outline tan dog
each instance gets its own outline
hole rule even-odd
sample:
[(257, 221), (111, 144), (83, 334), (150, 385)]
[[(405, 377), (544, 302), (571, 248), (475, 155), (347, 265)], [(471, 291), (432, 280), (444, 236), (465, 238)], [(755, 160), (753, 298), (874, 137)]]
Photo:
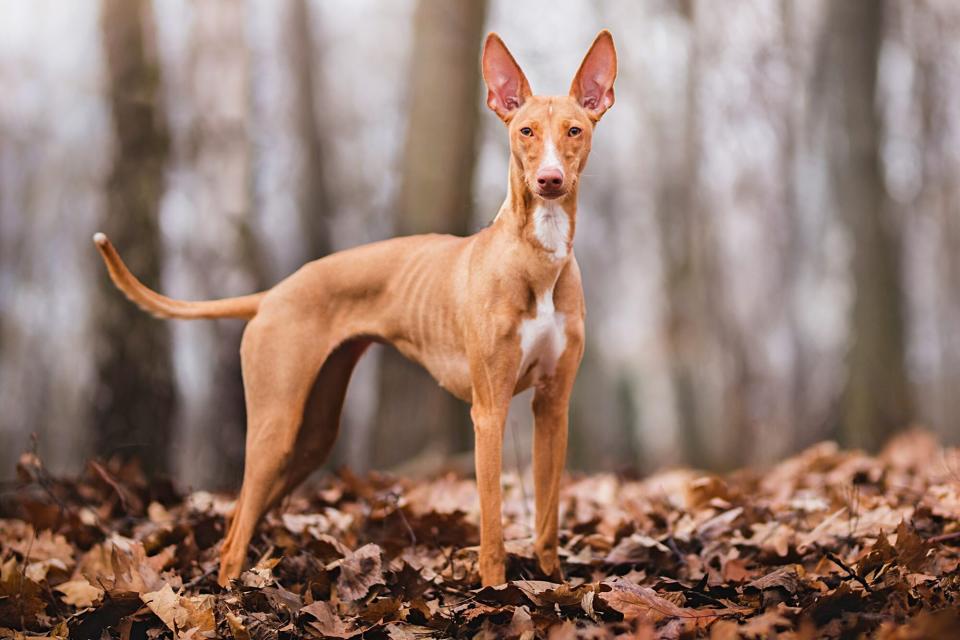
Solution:
[(536, 552), (543, 572), (558, 576), (558, 491), (566, 454), (568, 402), (584, 346), (584, 305), (579, 268), (573, 254), (579, 176), (587, 161), (595, 124), (613, 103), (616, 55), (610, 32), (599, 33), (574, 79), (568, 97), (534, 97), (523, 73), (497, 34), (487, 36), (481, 62), (490, 108), (507, 124), (511, 149), (507, 197), (492, 225), (469, 237), (425, 235), (391, 239), (336, 253), (310, 263), (265, 293), (214, 301), (188, 302), (170, 299), (145, 287), (130, 273), (104, 234), (93, 237), (115, 284), (134, 302), (156, 316), (172, 318), (249, 318), (240, 349), (248, 420), (244, 481), (222, 550), (219, 580), (223, 586), (240, 573), (259, 518), (323, 462), (336, 438), (345, 390), (356, 362), (372, 341), (387, 342), (426, 368), (443, 387), (470, 404), (476, 439), (476, 468), (481, 514), (480, 573), (484, 586), (505, 582), (500, 476), (504, 427), (511, 397), (533, 385), (535, 423), (533, 461), (536, 510)]

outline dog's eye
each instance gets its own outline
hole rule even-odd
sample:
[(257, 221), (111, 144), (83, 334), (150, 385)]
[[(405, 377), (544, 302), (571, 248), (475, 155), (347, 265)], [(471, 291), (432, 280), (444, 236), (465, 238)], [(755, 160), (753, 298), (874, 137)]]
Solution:
[(533, 135), (533, 130), (529, 127), (524, 127), (520, 129), (520, 133), (524, 136), (525, 136), (529, 137)]
[(582, 131), (582, 129), (578, 127), (571, 127), (568, 131), (568, 136), (571, 137), (575, 137), (579, 135)]

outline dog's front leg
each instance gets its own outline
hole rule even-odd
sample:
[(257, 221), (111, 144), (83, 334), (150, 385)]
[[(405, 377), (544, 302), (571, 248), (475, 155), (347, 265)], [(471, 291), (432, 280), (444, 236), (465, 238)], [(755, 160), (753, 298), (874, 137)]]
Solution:
[(537, 389), (533, 401), (534, 423), (533, 454), (533, 468), (535, 503), (535, 550), (541, 570), (547, 575), (557, 580), (561, 577), (558, 558), (558, 529), (559, 487), (565, 461), (567, 447), (568, 409), (568, 400), (556, 390)]
[(485, 350), (484, 357), (475, 356), (471, 361), (471, 374), (473, 385), (473, 401), (471, 412), (475, 433), (475, 460), (481, 518), (480, 573), (483, 586), (505, 583), (505, 554), (501, 516), (501, 479), (503, 434), (510, 402), (516, 382), (519, 363), (519, 345), (506, 343), (499, 348)]
[(582, 352), (582, 333), (572, 332), (568, 337), (567, 349), (561, 358), (555, 373), (538, 384), (533, 399), (534, 429), (533, 450), (533, 465), (536, 527), (535, 550), (542, 572), (559, 580), (561, 573), (558, 558), (558, 518), (560, 481), (565, 464), (568, 434), (568, 410), (572, 388)]
[(479, 558), (481, 581), (484, 586), (502, 584), (505, 580), (505, 555), (501, 517), (501, 477), (503, 428), (506, 416), (497, 408), (482, 408), (475, 404), (471, 414), (473, 419), (475, 432), (475, 464), (480, 504), (481, 530), (481, 541)]

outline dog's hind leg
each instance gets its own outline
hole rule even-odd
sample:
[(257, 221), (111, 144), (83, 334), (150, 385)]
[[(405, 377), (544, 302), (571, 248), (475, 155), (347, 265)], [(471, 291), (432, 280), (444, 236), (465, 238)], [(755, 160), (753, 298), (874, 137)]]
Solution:
[(347, 341), (336, 348), (326, 360), (317, 375), (303, 413), (303, 423), (296, 446), (293, 463), (282, 493), (285, 495), (294, 489), (327, 459), (337, 437), (343, 404), (348, 384), (355, 365), (371, 343), (370, 339), (358, 338)]
[[(350, 371), (356, 360), (350, 347), (331, 354), (331, 346), (322, 342), (323, 328), (307, 322), (279, 323), (258, 317), (251, 322), (244, 336), (241, 352), (248, 425), (243, 485), (222, 547), (219, 583), (224, 586), (239, 574), (245, 561), (248, 544), (262, 515), (305, 476), (320, 457), (325, 456), (336, 436), (336, 423)], [(309, 409), (311, 417), (319, 417), (324, 424), (310, 425), (317, 431), (303, 435), (304, 409)], [(318, 370), (339, 391), (317, 391)], [(323, 367), (329, 355), (332, 360), (330, 367)], [(322, 406), (328, 399), (338, 406)], [(311, 395), (319, 402), (307, 403)]]

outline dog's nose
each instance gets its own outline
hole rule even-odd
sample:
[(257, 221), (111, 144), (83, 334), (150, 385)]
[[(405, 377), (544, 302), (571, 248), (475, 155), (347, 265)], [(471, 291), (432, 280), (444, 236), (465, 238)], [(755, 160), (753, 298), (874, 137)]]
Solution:
[(541, 169), (537, 174), (537, 182), (540, 187), (551, 189), (560, 187), (563, 182), (563, 172), (558, 168)]

